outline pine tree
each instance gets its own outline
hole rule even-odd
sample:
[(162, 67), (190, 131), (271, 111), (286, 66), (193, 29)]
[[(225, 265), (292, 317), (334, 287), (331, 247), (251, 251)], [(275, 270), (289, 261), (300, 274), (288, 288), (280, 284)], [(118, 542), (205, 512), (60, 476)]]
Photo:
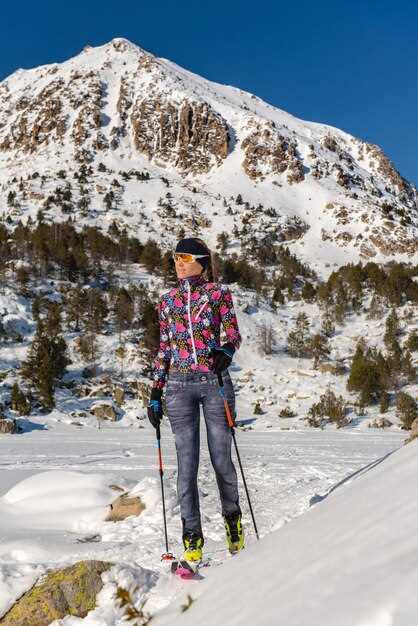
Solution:
[(229, 244), (229, 234), (225, 232), (221, 232), (217, 237), (217, 247), (222, 255), (226, 253), (225, 252)]
[(322, 317), (321, 328), (321, 334), (322, 334), (329, 338), (333, 335), (335, 331), (335, 327), (333, 315), (331, 309), (327, 306)]
[(144, 265), (146, 269), (152, 272), (161, 267), (161, 256), (160, 247), (154, 240), (148, 239), (143, 249), (140, 260), (140, 263)]
[(297, 315), (295, 329), (290, 332), (288, 336), (288, 343), (287, 347), (290, 355), (292, 356), (301, 357), (306, 353), (309, 336), (309, 330), (310, 324), (307, 316), (303, 311)]
[(135, 309), (133, 301), (129, 293), (123, 287), (116, 292), (114, 296), (112, 305), (116, 328), (119, 335), (119, 340), (121, 340), (121, 335), (123, 331), (130, 328), (135, 314)]
[(384, 306), (383, 299), (377, 294), (373, 294), (367, 314), (367, 319), (381, 319), (384, 313), (385, 308)]
[(343, 323), (348, 310), (348, 302), (347, 293), (342, 284), (341, 283), (338, 287), (335, 304), (335, 318), (338, 324), (342, 324)]
[(32, 303), (32, 314), (35, 321), (38, 322), (40, 316), (42, 304), (42, 298), (38, 295), (36, 295)]
[(308, 344), (308, 350), (313, 359), (313, 368), (317, 369), (320, 361), (328, 357), (330, 353), (330, 349), (328, 339), (323, 335), (318, 333), (312, 336)]
[(347, 383), (347, 389), (350, 391), (359, 391), (361, 402), (366, 405), (378, 400), (387, 389), (387, 367), (386, 362), (382, 354), (375, 349), (370, 349), (365, 350), (363, 345), (359, 342), (352, 363), (349, 377)]
[(159, 343), (159, 324), (158, 311), (156, 305), (146, 298), (143, 303), (140, 318), (140, 323), (143, 329), (144, 327), (143, 344), (146, 350), (154, 357), (154, 354), (157, 350)]
[(87, 306), (87, 318), (85, 321), (85, 326), (88, 331), (95, 334), (102, 332), (106, 318), (109, 312), (109, 310), (105, 298), (99, 289), (90, 289), (87, 294), (88, 305)]
[(19, 387), (17, 383), (14, 383), (11, 393), (11, 409), (15, 411), (20, 415), (29, 415), (31, 408), (30, 403), (23, 393)]
[(407, 351), (413, 352), (418, 351), (418, 335), (417, 331), (413, 330), (408, 336), (408, 337), (405, 343), (405, 347)]
[(328, 385), (328, 387), (324, 394), (321, 395), (319, 401), (311, 406), (308, 413), (308, 422), (311, 426), (320, 427), (324, 425), (325, 418), (328, 417), (330, 421), (336, 424), (339, 429), (341, 427), (347, 424), (346, 415), (347, 409), (345, 399), (341, 396), (337, 397)]
[(79, 351), (82, 357), (85, 361), (93, 363), (98, 358), (99, 352), (99, 345), (97, 340), (97, 336), (91, 332), (80, 336), (78, 346)]
[(58, 335), (50, 337), (47, 332), (43, 321), (39, 320), (36, 332), (28, 353), (26, 361), (22, 365), (22, 375), (29, 379), (34, 385), (38, 392), (40, 400), (44, 407), (50, 409), (54, 407), (54, 387), (55, 379), (62, 377), (69, 362), (66, 352), (67, 348), (65, 340)]
[(417, 403), (412, 396), (404, 392), (400, 392), (397, 396), (396, 406), (397, 410), (397, 414), (404, 428), (408, 430), (410, 429), (414, 421), (418, 416), (418, 408)]
[(386, 413), (389, 407), (390, 401), (390, 395), (385, 390), (381, 395), (379, 409), (381, 413)]
[(417, 378), (417, 374), (416, 369), (413, 363), (411, 353), (409, 350), (405, 350), (401, 358), (401, 371), (405, 376), (408, 382), (415, 383)]
[(61, 305), (56, 302), (49, 302), (47, 309), (47, 316), (45, 322), (45, 329), (49, 336), (56, 336), (62, 332), (61, 323)]
[(79, 333), (80, 327), (80, 322), (87, 313), (88, 301), (87, 292), (78, 286), (68, 292), (65, 301), (67, 324), (74, 324), (74, 330)]
[(303, 299), (307, 302), (313, 302), (315, 298), (316, 294), (316, 290), (312, 284), (308, 281), (306, 281), (302, 289), (302, 293), (301, 294)]
[(389, 351), (392, 350), (392, 345), (396, 342), (396, 338), (399, 334), (400, 330), (399, 321), (396, 311), (396, 309), (393, 309), (387, 317), (385, 325), (385, 329), (384, 342), (386, 347)]

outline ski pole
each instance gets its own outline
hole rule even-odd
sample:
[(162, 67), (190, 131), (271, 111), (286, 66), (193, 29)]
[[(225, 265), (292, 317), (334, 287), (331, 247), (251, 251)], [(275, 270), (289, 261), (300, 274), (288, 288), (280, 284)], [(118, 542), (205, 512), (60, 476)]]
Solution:
[(235, 435), (235, 423), (227, 400), (225, 395), (222, 374), (218, 372), (219, 392), (223, 399), (228, 426), (230, 427), (237, 457), (246, 494), (254, 528), (257, 540), (259, 540), (259, 536), (250, 498), (244, 473), (239, 452), (237, 443)]
[(158, 450), (159, 466), (159, 471), (160, 477), (162, 498), (163, 514), (164, 526), (165, 542), (166, 552), (162, 555), (161, 560), (174, 560), (174, 556), (170, 551), (169, 553), (168, 542), (166, 516), (165, 501), (163, 476), (164, 476), (162, 456), (161, 447), (161, 440), (160, 425), (158, 424), (156, 428), (156, 433)]

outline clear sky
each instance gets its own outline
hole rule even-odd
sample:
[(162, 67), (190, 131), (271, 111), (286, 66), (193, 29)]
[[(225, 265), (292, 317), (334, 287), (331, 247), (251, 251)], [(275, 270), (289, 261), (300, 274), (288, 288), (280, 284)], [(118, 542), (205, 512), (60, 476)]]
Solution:
[(381, 146), (404, 176), (418, 185), (418, 164), (416, 156), (418, 137), (418, 84), (417, 77), (418, 55), (418, 4), (412, 0), (313, 0), (277, 1), (271, 0), (213, 1), (185, 0), (160, 1), (123, 0), (119, 2), (103, 0), (37, 1), (21, 0), (2, 4), (0, 14), (0, 81), (19, 67), (28, 68), (51, 62), (60, 62), (78, 53), (86, 44), (100, 45), (116, 37), (125, 37), (154, 54), (168, 59), (209, 79), (242, 88), (303, 119), (334, 125), (356, 136)]

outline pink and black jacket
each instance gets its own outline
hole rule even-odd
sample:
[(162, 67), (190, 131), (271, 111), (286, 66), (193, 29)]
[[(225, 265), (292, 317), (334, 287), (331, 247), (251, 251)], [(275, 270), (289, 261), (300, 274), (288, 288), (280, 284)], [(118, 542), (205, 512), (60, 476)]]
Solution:
[(211, 348), (221, 346), (221, 330), (223, 326), (226, 344), (230, 344), (236, 351), (241, 343), (241, 337), (230, 291), (227, 285), (210, 282), (202, 275), (178, 279), (178, 285), (162, 296), (158, 306), (160, 329), (160, 339), (159, 350), (153, 365), (152, 377), (153, 381), (153, 388), (163, 389), (169, 369), (184, 372), (209, 372), (212, 359), (209, 355)]

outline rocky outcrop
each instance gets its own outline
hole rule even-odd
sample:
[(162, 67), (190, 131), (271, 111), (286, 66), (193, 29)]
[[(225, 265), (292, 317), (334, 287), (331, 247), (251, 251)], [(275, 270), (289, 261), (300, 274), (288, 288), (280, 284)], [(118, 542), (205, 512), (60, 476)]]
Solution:
[(382, 416), (383, 417), (375, 418), (373, 421), (369, 422), (368, 427), (373, 428), (379, 428), (383, 429), (391, 427), (394, 424), (390, 420)]
[(0, 433), (7, 434), (13, 434), (18, 432), (18, 428), (17, 423), (15, 419), (4, 418), (0, 416)]
[(95, 608), (96, 597), (103, 586), (101, 574), (109, 569), (113, 564), (100, 561), (80, 561), (69, 567), (50, 572), (36, 583), (34, 587), (23, 595), (0, 621), (0, 626), (46, 626), (55, 620), (63, 618), (68, 615), (84, 618), (88, 612)]
[(137, 150), (151, 160), (157, 161), (170, 162), (181, 171), (195, 173), (207, 173), (213, 165), (220, 165), (228, 154), (229, 138), (227, 122), (206, 103), (185, 100), (179, 105), (168, 100), (139, 97), (135, 103), (131, 117), (135, 146)]
[(19, 96), (15, 106), (16, 115), (11, 123), (9, 132), (0, 137), (0, 151), (19, 150), (28, 153), (33, 153), (44, 145), (57, 140), (61, 142), (67, 128), (66, 116), (60, 94), (64, 82), (62, 78), (54, 79), (35, 96), (25, 95)]
[(297, 152), (297, 144), (295, 140), (289, 140), (277, 130), (274, 122), (251, 118), (247, 124), (247, 128), (250, 132), (241, 143), (245, 156), (242, 166), (246, 174), (253, 180), (264, 179), (267, 174), (281, 174), (288, 171), (287, 180), (289, 184), (300, 182), (304, 179), (303, 164)]

